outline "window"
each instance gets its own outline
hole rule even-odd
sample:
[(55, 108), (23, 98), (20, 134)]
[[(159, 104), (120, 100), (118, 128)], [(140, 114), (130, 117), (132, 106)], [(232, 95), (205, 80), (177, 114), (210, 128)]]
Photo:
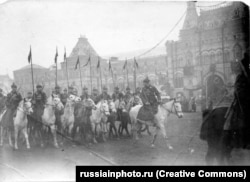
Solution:
[(175, 76), (175, 78), (174, 82), (175, 88), (182, 88), (183, 86), (183, 75), (179, 73), (178, 72)]
[(242, 50), (241, 46), (237, 44), (238, 45), (235, 45), (233, 50), (234, 56), (234, 60), (238, 59), (239, 60), (243, 59), (242, 58)]

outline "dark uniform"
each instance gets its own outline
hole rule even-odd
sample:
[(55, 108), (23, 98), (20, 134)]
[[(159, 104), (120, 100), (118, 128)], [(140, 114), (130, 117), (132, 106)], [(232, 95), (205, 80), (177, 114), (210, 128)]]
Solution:
[(42, 91), (42, 87), (41, 85), (37, 85), (37, 90), (34, 94), (33, 100), (34, 110), (33, 114), (36, 119), (36, 120), (41, 122), (42, 120), (42, 116), (44, 111), (45, 105), (47, 101), (47, 97), (45, 93), (45, 92)]
[(65, 104), (66, 106), (68, 96), (69, 96), (67, 92), (67, 90), (65, 87), (64, 91), (65, 92), (61, 94), (61, 101), (65, 107)]
[(81, 100), (84, 100), (89, 98), (90, 97), (88, 93), (88, 88), (86, 87), (84, 87), (83, 90), (81, 97)]
[(99, 95), (96, 100), (97, 102), (97, 103), (101, 100), (111, 100), (111, 98), (109, 94), (107, 92), (107, 87), (103, 87), (103, 91), (102, 94)]
[[(55, 123), (60, 131), (61, 127), (61, 114), (62, 116), (64, 112), (62, 111), (64, 110), (60, 111), (56, 109), (55, 112), (56, 122)], [(61, 87), (57, 86), (55, 88), (55, 94), (59, 96), (60, 100), (62, 100), (62, 96), (63, 97), (61, 93), (60, 92), (60, 88)]]
[(95, 88), (94, 88), (91, 96), (90, 97), (95, 103), (96, 104), (97, 104), (98, 94), (98, 90)]
[(112, 95), (112, 99), (115, 103), (116, 100), (119, 100), (123, 98), (123, 94), (120, 92), (118, 87), (115, 87), (115, 90), (113, 94)]
[(126, 93), (124, 97), (124, 100), (126, 104), (127, 104), (132, 97), (133, 96), (131, 92), (130, 93), (130, 89), (128, 86), (126, 89)]
[(147, 78), (143, 81), (145, 85), (144, 88), (143, 86), (140, 96), (141, 100), (142, 98), (143, 106), (140, 110), (138, 114), (138, 119), (140, 119), (146, 121), (153, 121), (154, 117), (154, 114), (156, 114), (158, 110), (158, 103), (159, 103), (161, 99), (159, 91), (153, 86), (149, 84), (150, 80)]
[(68, 95), (74, 95), (74, 88), (71, 86), (69, 86), (68, 91)]
[(237, 119), (232, 119), (231, 124), (233, 129), (239, 129), (242, 137), (241, 141), (243, 145), (243, 147), (246, 147), (250, 149), (250, 109), (249, 105), (250, 101), (250, 80), (249, 59), (249, 54), (245, 53), (243, 60), (241, 62), (243, 69), (241, 67), (241, 72), (237, 75), (235, 83), (235, 90), (234, 94), (236, 103), (234, 107), (234, 111)]
[(0, 115), (5, 107), (5, 103), (6, 97), (3, 95), (2, 90), (0, 87)]
[(19, 103), (22, 99), (22, 98), (21, 94), (17, 91), (17, 86), (13, 83), (11, 87), (12, 87), (12, 90), (7, 96), (5, 104), (7, 108), (7, 110), (3, 116), (2, 121), (1, 123), (3, 127), (6, 127), (10, 129), (13, 129), (14, 124), (13, 117), (15, 116), (17, 108)]

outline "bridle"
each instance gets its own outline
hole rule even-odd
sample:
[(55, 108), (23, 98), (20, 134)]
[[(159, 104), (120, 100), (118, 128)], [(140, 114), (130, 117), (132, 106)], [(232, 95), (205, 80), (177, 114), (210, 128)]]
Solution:
[[(30, 107), (26, 107), (25, 104), (27, 101), (23, 101), (23, 107), (25, 107), (25, 109), (21, 108), (22, 107), (17, 107), (17, 111), (18, 110), (26, 114), (31, 114), (27, 111), (31, 108), (32, 108), (32, 103)], [(28, 102), (29, 102), (29, 101), (28, 100)]]
[(100, 112), (106, 116), (107, 116), (107, 114), (105, 110), (103, 108), (103, 100), (100, 105)]
[[(178, 112), (175, 106), (176, 101), (177, 100), (173, 99), (173, 104), (172, 102), (171, 110), (170, 110), (166, 108), (162, 105), (163, 108), (169, 112), (169, 114), (172, 113), (178, 116), (178, 115), (180, 112), (179, 110)], [(174, 109), (174, 110), (173, 111), (173, 109)]]

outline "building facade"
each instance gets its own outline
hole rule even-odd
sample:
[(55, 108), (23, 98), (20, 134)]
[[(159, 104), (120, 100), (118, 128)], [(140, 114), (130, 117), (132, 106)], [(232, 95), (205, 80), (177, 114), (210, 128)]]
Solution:
[(196, 4), (195, 2), (187, 2), (187, 11), (183, 26), (179, 33), (179, 41), (166, 41), (166, 50), (168, 57), (168, 66), (170, 83), (174, 90), (175, 95), (181, 94), (186, 97), (190, 97), (194, 95), (201, 94), (201, 90), (204, 95), (208, 98), (216, 97), (216, 90), (224, 88), (230, 89), (234, 82), (236, 76), (232, 70), (232, 65), (243, 58), (243, 55), (249, 45), (249, 7), (240, 2), (227, 2), (218, 6), (211, 7), (200, 9), (200, 14), (198, 16)]

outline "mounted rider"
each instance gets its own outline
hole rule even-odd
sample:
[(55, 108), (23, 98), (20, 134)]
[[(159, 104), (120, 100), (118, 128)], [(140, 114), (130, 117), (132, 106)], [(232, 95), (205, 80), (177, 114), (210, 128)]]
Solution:
[(61, 94), (61, 101), (64, 106), (66, 105), (68, 97), (69, 96), (66, 88), (62, 91), (64, 92)]
[(119, 87), (116, 86), (114, 90), (114, 93), (112, 95), (112, 99), (115, 103), (116, 100), (120, 100), (124, 97), (123, 96), (122, 92), (120, 92)]
[(95, 103), (96, 104), (97, 104), (98, 92), (99, 91), (95, 88), (93, 88), (93, 91), (91, 96), (90, 97)]
[(85, 85), (84, 88), (82, 90), (82, 95), (80, 96), (81, 98), (81, 100), (85, 100), (89, 98), (90, 98), (90, 97), (88, 93), (88, 89)]
[[(60, 111), (56, 109), (55, 112), (56, 122), (55, 123), (59, 130), (61, 129), (61, 115), (63, 115), (64, 111), (63, 109)], [(56, 85), (58, 86), (55, 86), (55, 90), (54, 94), (58, 96), (60, 99), (61, 100), (62, 100), (62, 96), (63, 97), (60, 91), (60, 86)]]
[(34, 106), (34, 110), (33, 115), (35, 116), (36, 120), (37, 120), (41, 122), (42, 120), (42, 116), (44, 111), (45, 105), (47, 101), (47, 97), (45, 93), (44, 91), (43, 93), (43, 89), (42, 85), (39, 84), (36, 86), (37, 90), (34, 94), (34, 96), (32, 102)]
[(102, 91), (102, 95), (101, 93), (97, 98), (97, 102), (99, 102), (101, 100), (107, 100), (105, 101), (111, 100), (111, 98), (109, 94), (108, 93), (107, 94), (108, 90), (106, 86), (104, 86)]
[(131, 98), (133, 96), (129, 87), (128, 88), (127, 86), (126, 91), (124, 98), (125, 103), (127, 104)]
[(250, 109), (249, 105), (250, 101), (250, 79), (249, 60), (249, 50), (244, 54), (244, 58), (242, 60), (238, 62), (239, 64), (239, 72), (236, 78), (234, 86), (234, 100), (231, 106), (227, 112), (232, 114), (227, 118), (228, 120), (226, 121), (230, 120), (230, 125), (231, 129), (238, 130), (240, 139), (239, 141), (241, 146), (244, 148), (250, 149)]
[(74, 90), (73, 86), (69, 86), (68, 89), (68, 95), (74, 95)]
[(6, 97), (3, 95), (3, 91), (0, 87), (0, 115), (5, 107), (5, 103)]
[(141, 100), (142, 98), (143, 105), (138, 114), (138, 119), (145, 121), (152, 121), (154, 120), (154, 116), (158, 111), (158, 106), (161, 101), (160, 93), (155, 87), (150, 84), (150, 80), (146, 77), (143, 82), (144, 86), (142, 89), (140, 96)]
[(3, 114), (2, 123), (1, 121), (2, 126), (11, 129), (12, 131), (14, 126), (14, 122), (13, 118), (16, 114), (17, 108), (19, 103), (22, 99), (22, 97), (20, 93), (18, 92), (17, 87), (14, 82), (11, 86), (12, 90), (11, 92), (7, 94), (7, 98), (6, 99), (5, 104), (7, 108), (7, 109), (4, 115)]

